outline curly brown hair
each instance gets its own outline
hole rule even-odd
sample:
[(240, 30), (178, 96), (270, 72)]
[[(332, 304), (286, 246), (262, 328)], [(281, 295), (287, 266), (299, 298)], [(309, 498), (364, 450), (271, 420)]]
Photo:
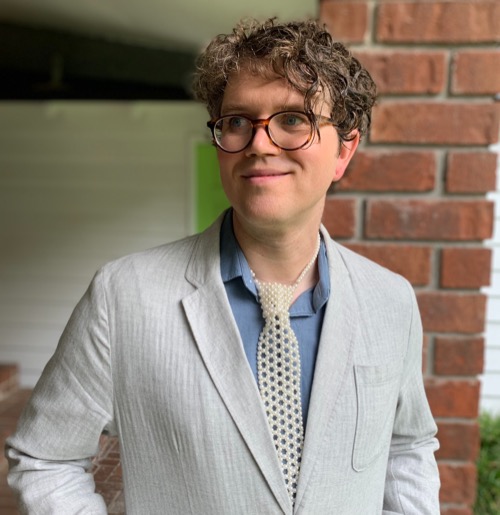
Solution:
[(362, 136), (368, 131), (371, 120), (371, 110), (376, 98), (376, 86), (369, 74), (342, 44), (333, 40), (326, 27), (314, 20), (280, 23), (274, 17), (263, 22), (252, 19), (241, 21), (231, 33), (216, 36), (199, 56), (193, 83), (194, 97), (205, 104), (212, 119), (219, 117), (225, 88), (232, 74), (244, 69), (260, 75), (273, 73), (286, 79), (290, 85), (304, 95), (304, 110), (312, 116), (314, 104), (324, 97), (331, 101), (331, 116), (341, 139), (349, 140), (353, 130), (357, 129)]

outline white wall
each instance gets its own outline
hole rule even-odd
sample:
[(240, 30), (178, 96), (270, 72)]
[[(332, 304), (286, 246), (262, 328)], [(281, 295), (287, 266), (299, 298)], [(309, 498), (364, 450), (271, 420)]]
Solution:
[(192, 144), (205, 134), (206, 111), (192, 102), (162, 103), (107, 103), (87, 102), (9, 103), (1, 102), (0, 108), (0, 361), (20, 364), (22, 386), (33, 385), (53, 351), (72, 309), (85, 290), (96, 269), (110, 259), (187, 235), (192, 227), (191, 202)]
[[(488, 299), (486, 333), (485, 371), (482, 377), (481, 404), (481, 409), (486, 410), (500, 414), (500, 178), (500, 158), (497, 169), (497, 192), (490, 193), (488, 197), (495, 202), (495, 219), (494, 234), (491, 240), (487, 243), (493, 250), (491, 283), (490, 287), (484, 288), (484, 292), (488, 294)], [(491, 147), (491, 150), (500, 154), (500, 144)]]

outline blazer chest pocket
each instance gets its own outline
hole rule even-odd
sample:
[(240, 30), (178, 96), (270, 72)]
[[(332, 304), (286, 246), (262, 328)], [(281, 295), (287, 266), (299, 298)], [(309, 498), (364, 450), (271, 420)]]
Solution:
[(389, 446), (396, 409), (399, 389), (401, 365), (396, 362), (378, 366), (354, 366), (357, 402), (357, 417), (352, 462), (354, 470), (363, 471)]

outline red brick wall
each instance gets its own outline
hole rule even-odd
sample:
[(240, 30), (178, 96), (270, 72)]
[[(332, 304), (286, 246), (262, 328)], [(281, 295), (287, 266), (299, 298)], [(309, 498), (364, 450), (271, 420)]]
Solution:
[(331, 232), (350, 247), (407, 277), (416, 289), (424, 327), (424, 371), (429, 400), (439, 427), (442, 513), (446, 515), (471, 515), (476, 491), (475, 463), (479, 445), (477, 420), (480, 391), (478, 377), (483, 368), (483, 339), (486, 299), (479, 289), (489, 283), (491, 254), (481, 243), (492, 235), (493, 206), (484, 195), (495, 188), (495, 157), (486, 147), (498, 140), (499, 105), (494, 103), (494, 94), (500, 91), (500, 54), (495, 46), (500, 40), (500, 3), (496, 0), (442, 1), (370, 1), (320, 0), (320, 17), (328, 26), (335, 38), (347, 43), (376, 80), (381, 95), (374, 113), (371, 134), (352, 162), (347, 174), (327, 201), (324, 222)]

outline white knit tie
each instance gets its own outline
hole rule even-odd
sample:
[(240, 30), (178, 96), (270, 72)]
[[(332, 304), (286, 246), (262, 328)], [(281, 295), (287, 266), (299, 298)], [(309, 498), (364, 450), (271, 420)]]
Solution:
[(318, 255), (320, 240), (318, 236), (318, 247), (315, 254), (293, 285), (287, 285), (276, 283), (264, 283), (257, 280), (252, 272), (258, 291), (264, 319), (264, 327), (259, 338), (257, 352), (257, 368), (259, 389), (265, 407), (273, 438), (288, 492), (293, 504), (295, 500), (304, 438), (301, 399), (301, 375), (299, 345), (295, 334), (290, 324), (289, 308), (298, 285), (313, 265)]

